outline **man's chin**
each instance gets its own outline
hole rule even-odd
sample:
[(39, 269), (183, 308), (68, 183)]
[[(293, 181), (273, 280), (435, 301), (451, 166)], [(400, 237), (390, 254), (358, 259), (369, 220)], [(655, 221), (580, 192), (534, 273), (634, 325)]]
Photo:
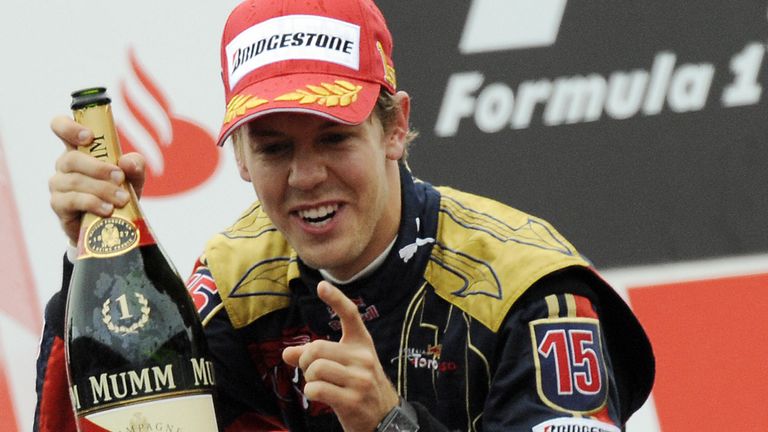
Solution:
[(309, 251), (304, 248), (304, 250), (297, 250), (297, 254), (302, 261), (311, 268), (327, 270), (333, 272), (333, 270), (344, 266), (344, 255), (339, 256), (335, 256), (335, 253), (330, 251), (326, 248), (316, 249)]
[(350, 238), (326, 237), (323, 241), (297, 242), (292, 242), (289, 237), (289, 243), (295, 250), (300, 259), (307, 265), (315, 269), (322, 269), (328, 271), (335, 276), (338, 272), (345, 273), (345, 269), (349, 270), (349, 267), (354, 265), (356, 259), (362, 252), (357, 244)]

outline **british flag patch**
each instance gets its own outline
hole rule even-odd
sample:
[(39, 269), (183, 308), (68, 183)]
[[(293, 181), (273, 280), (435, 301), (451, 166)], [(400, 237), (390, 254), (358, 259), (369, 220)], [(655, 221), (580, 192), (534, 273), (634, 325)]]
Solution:
[(198, 266), (190, 277), (187, 282), (187, 289), (201, 318), (204, 322), (208, 316), (215, 312), (222, 301), (214, 280), (208, 268), (204, 266)]

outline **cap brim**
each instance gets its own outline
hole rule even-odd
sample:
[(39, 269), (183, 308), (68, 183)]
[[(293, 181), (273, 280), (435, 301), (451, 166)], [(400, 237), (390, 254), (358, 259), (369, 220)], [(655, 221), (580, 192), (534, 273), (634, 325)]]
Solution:
[(237, 90), (228, 103), (224, 121), (216, 144), (220, 147), (239, 126), (260, 116), (282, 112), (303, 113), (317, 115), (345, 124), (359, 124), (365, 121), (371, 113), (376, 102), (381, 88), (380, 84), (352, 79), (336, 75), (311, 73), (313, 74), (293, 74), (274, 77), (249, 85)]

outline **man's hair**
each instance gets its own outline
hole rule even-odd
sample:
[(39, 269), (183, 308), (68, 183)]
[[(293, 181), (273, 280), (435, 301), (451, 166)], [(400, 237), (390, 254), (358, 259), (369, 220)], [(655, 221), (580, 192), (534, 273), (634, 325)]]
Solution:
[[(374, 108), (374, 111), (382, 124), (385, 134), (390, 132), (396, 121), (398, 111), (401, 107), (396, 102), (394, 96), (382, 88)], [(409, 152), (409, 147), (418, 135), (419, 132), (409, 126), (405, 139), (403, 156), (400, 158), (400, 162), (406, 163)]]
[[(373, 111), (376, 115), (381, 123), (385, 134), (390, 132), (395, 125), (398, 112), (400, 108), (393, 95), (382, 89), (376, 103)], [(238, 158), (242, 158), (243, 147), (244, 139), (248, 132), (248, 122), (235, 130), (232, 136), (234, 150)], [(403, 156), (399, 160), (402, 164), (407, 161), (409, 147), (418, 135), (417, 131), (409, 127), (405, 139)]]

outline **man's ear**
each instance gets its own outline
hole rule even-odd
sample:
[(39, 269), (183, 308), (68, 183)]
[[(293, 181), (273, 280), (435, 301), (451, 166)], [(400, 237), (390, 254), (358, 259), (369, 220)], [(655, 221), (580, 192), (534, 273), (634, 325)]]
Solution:
[(387, 158), (394, 160), (400, 160), (403, 156), (405, 152), (406, 140), (409, 131), (410, 101), (410, 97), (405, 91), (398, 91), (394, 96), (395, 101), (398, 106), (394, 126), (390, 132), (388, 139)]
[(251, 183), (251, 177), (244, 159), (245, 159), (244, 152), (244, 144), (243, 139), (239, 131), (235, 131), (232, 135), (233, 147), (237, 165), (239, 173), (242, 179), (247, 182)]

